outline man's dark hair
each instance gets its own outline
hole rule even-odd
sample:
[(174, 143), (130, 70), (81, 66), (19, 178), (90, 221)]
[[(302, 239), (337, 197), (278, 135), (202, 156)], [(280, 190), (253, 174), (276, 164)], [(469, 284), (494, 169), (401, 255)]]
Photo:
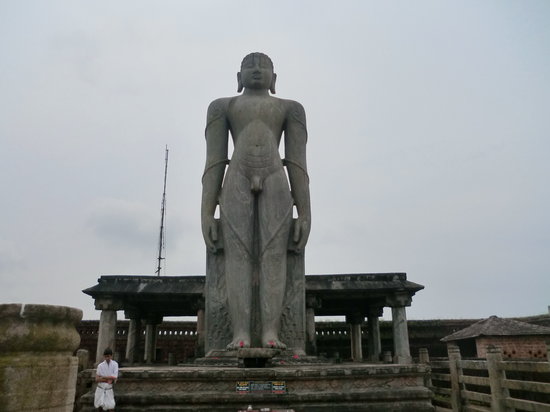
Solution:
[(103, 353), (104, 357), (106, 355), (113, 355), (113, 351), (109, 348), (106, 348)]

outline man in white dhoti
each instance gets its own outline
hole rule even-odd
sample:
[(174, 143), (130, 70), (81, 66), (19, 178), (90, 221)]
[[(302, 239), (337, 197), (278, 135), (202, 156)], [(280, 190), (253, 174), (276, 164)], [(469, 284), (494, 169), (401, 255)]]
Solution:
[(94, 402), (94, 407), (106, 411), (114, 411), (115, 406), (115, 402), (113, 389), (113, 385), (116, 381), (118, 377), (118, 363), (112, 359), (113, 353), (111, 349), (107, 348), (104, 352), (104, 361), (99, 364), (96, 371), (96, 379), (97, 385)]

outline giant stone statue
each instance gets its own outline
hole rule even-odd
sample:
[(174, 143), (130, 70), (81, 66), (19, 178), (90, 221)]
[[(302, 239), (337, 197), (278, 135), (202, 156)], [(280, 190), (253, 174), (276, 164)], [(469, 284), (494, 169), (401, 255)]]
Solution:
[[(304, 108), (296, 101), (274, 98), (276, 77), (271, 59), (266, 54), (252, 53), (243, 59), (237, 78), (240, 95), (214, 100), (208, 108), (206, 130), (207, 156), (202, 182), (203, 186), (201, 217), (202, 230), (207, 249), (206, 316), (206, 351), (211, 354), (251, 347), (286, 349), (303, 352), (305, 328), (305, 310), (303, 253), (310, 231), (311, 218), (308, 174), (306, 164), (306, 148), (307, 134)], [(284, 161), (279, 155), (279, 144), (284, 133)], [(232, 159), (228, 159), (229, 131), (233, 141)], [(219, 205), (219, 219), (214, 216)], [(294, 205), (297, 217), (293, 218)]]

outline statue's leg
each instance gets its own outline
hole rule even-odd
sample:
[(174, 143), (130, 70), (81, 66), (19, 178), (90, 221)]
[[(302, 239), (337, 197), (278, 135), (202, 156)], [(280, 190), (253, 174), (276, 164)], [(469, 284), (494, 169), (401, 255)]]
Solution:
[(288, 246), (288, 241), (292, 220), (292, 200), (284, 170), (271, 175), (264, 180), (263, 190), (259, 197), (258, 206), (259, 218), (260, 264), (260, 281), (259, 294), (262, 329), (262, 343), (263, 347), (286, 348), (285, 344), (279, 339), (279, 334), (286, 282), (286, 261)]
[(254, 226), (254, 198), (250, 192), (248, 180), (239, 174), (228, 171), (220, 199), (220, 215), (223, 235), (227, 301), (227, 305), (232, 325), (233, 337), (231, 342), (227, 345), (227, 349), (232, 350), (241, 347), (250, 347), (251, 339), (252, 275), (253, 268), (252, 251), (252, 245)]

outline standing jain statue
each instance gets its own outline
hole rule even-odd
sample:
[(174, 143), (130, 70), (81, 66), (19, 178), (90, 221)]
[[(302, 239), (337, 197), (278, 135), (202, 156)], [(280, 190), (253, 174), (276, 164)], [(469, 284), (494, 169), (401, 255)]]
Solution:
[[(307, 134), (305, 113), (301, 103), (274, 97), (276, 78), (271, 59), (263, 53), (251, 53), (243, 59), (237, 78), (240, 95), (214, 100), (208, 108), (206, 131), (207, 153), (203, 181), (201, 220), (203, 236), (210, 255), (223, 254), (223, 261), (219, 270), (224, 272), (226, 306), (231, 326), (232, 337), (226, 347), (227, 350), (251, 347), (286, 349), (280, 335), (281, 322), (287, 279), (287, 253), (302, 254), (309, 236), (311, 220), (309, 185), (306, 163), (306, 148)], [(228, 131), (232, 135), (234, 149), (231, 160), (228, 160)], [(285, 159), (280, 158), (279, 145), (284, 131)], [(293, 219), (293, 206), (296, 206), (297, 218)], [(214, 217), (219, 204), (219, 220)]]

